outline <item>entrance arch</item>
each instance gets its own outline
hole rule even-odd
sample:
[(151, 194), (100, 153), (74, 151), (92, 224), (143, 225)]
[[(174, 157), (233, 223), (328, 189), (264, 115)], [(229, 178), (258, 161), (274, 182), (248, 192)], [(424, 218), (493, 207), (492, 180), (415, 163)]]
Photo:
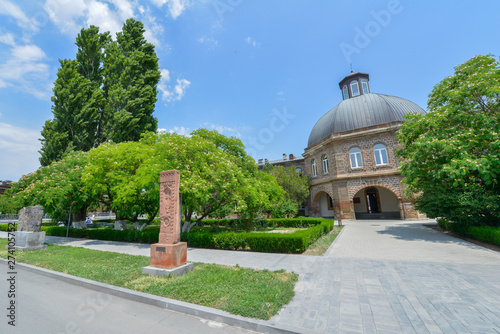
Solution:
[(384, 187), (378, 186), (370, 186), (360, 190), (353, 196), (353, 202), (356, 219), (401, 219), (399, 201), (396, 195), (390, 190)]
[(317, 213), (319, 217), (326, 218), (333, 218), (335, 214), (334, 215), (333, 199), (328, 193), (323, 191), (319, 191), (314, 197), (314, 203), (317, 208), (318, 212)]

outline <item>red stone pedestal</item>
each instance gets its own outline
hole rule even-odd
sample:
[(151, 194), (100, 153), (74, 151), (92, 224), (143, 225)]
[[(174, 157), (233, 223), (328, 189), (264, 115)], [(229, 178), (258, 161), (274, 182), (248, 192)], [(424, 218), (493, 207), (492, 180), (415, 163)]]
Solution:
[(150, 266), (154, 267), (165, 268), (171, 268), (180, 266), (186, 263), (187, 257), (187, 242), (180, 242), (175, 244), (161, 244), (159, 243), (151, 245), (150, 260)]

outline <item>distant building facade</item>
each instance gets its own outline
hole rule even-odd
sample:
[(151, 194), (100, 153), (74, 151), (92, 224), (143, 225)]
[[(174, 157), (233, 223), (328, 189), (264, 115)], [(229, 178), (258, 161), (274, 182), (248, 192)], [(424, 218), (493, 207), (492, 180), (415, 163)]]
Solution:
[(371, 93), (368, 74), (357, 72), (348, 75), (338, 84), (344, 100), (320, 118), (311, 131), (306, 149), (300, 158), (290, 159), (284, 155), (283, 160), (265, 161), (259, 159), (259, 166), (269, 163), (275, 165), (289, 166), (293, 164), (311, 179), (310, 195), (305, 213), (314, 217), (353, 219), (418, 219), (426, 217), (415, 209), (410, 199), (404, 196), (405, 184), (400, 181), (404, 178), (398, 171), (398, 161), (394, 151), (398, 145), (396, 134), (402, 123), (405, 115), (409, 113), (425, 114), (424, 110), (411, 101), (394, 96)]
[(0, 184), (0, 195), (3, 195), (11, 186), (9, 185), (13, 182), (11, 181), (2, 181)]
[(406, 114), (411, 113), (425, 114), (424, 110), (414, 103), (405, 99), (393, 96), (371, 93), (369, 83), (369, 74), (356, 72), (345, 77), (339, 84), (344, 100), (324, 115), (314, 126), (309, 137), (308, 145), (303, 155), (306, 174), (311, 177), (311, 188), (309, 206), (310, 216), (335, 217), (345, 219), (373, 219), (377, 218), (394, 219), (408, 219), (425, 217), (415, 210), (410, 199), (405, 197), (403, 192), (405, 185), (400, 182), (403, 178), (398, 171), (398, 161), (394, 151), (398, 145), (396, 132), (400, 127)]

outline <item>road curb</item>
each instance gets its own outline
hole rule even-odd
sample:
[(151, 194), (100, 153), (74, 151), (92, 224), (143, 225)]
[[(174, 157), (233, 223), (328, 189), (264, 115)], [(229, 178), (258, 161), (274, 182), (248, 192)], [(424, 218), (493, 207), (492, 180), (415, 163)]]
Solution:
[[(16, 263), (16, 266), (20, 266), (29, 271), (68, 283), (96, 291), (138, 302), (206, 319), (245, 329), (264, 333), (275, 334), (307, 334), (304, 332), (271, 323), (267, 321), (249, 318), (231, 314), (227, 312), (208, 307), (198, 305), (149, 294), (128, 289), (75, 276), (22, 263)], [(8, 263), (7, 259), (0, 258), (1, 263)]]

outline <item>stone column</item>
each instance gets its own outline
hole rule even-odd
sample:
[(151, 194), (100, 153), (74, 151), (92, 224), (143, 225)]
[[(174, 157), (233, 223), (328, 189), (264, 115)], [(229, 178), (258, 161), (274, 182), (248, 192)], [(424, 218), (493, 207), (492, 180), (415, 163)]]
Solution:
[(180, 242), (181, 225), (181, 217), (179, 196), (180, 172), (176, 170), (169, 170), (160, 173), (160, 219), (161, 223), (159, 237), (159, 242), (151, 245), (150, 260), (150, 266), (143, 268), (142, 272), (158, 276), (175, 275), (181, 275), (192, 270), (193, 264), (186, 264), (187, 256), (187, 242)]

